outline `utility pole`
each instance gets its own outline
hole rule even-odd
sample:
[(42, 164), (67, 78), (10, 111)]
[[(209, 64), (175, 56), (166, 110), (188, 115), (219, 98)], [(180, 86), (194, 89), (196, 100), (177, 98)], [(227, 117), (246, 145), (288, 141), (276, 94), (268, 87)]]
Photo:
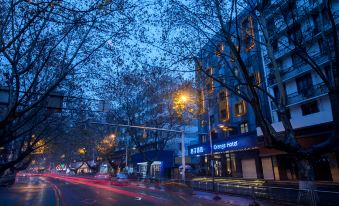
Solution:
[[(212, 185), (213, 193), (215, 193), (215, 167), (213, 151), (213, 144), (211, 132), (211, 121), (210, 119), (209, 108), (207, 113), (208, 115), (208, 131), (210, 147), (211, 164), (212, 170), (211, 172), (212, 176)], [(213, 199), (216, 200), (220, 200), (221, 198), (216, 194)]]
[(185, 160), (185, 143), (184, 145), (185, 141), (184, 131), (183, 129), (181, 136), (181, 147), (182, 163), (182, 179), (185, 183), (185, 171), (186, 167)]

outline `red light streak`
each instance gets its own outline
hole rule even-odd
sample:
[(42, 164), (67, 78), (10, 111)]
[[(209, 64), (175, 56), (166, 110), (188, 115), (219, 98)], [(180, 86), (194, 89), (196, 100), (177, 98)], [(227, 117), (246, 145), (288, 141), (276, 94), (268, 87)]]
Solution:
[(161, 202), (161, 205), (172, 205), (169, 201), (162, 199), (161, 200), (156, 197), (143, 194), (119, 189), (105, 185), (105, 184), (109, 184), (111, 182), (108, 180), (98, 180), (85, 178), (73, 177), (69, 177), (61, 176), (53, 174), (43, 174), (42, 176), (54, 178), (73, 183), (81, 184), (89, 186), (107, 190), (119, 194), (135, 198), (140, 197), (145, 200), (152, 202)]

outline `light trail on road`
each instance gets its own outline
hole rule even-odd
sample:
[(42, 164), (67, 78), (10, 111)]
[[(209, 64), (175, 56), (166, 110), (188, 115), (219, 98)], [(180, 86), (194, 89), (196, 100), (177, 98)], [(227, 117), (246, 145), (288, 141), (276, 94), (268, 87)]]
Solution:
[(82, 184), (84, 185), (93, 187), (110, 191), (115, 193), (134, 198), (142, 199), (148, 201), (152, 203), (156, 203), (158, 204), (172, 206), (171, 202), (165, 199), (159, 197), (159, 198), (155, 196), (146, 195), (142, 193), (138, 193), (119, 189), (106, 185), (110, 183), (109, 182), (108, 180), (96, 180), (84, 178), (76, 177), (69, 177), (61, 176), (53, 174), (44, 174), (40, 176), (47, 177), (48, 177), (77, 184)]

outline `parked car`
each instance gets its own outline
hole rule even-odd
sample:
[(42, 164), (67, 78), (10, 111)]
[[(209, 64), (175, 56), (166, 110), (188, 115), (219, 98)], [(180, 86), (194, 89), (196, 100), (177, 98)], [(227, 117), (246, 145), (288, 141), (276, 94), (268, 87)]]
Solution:
[(117, 173), (115, 177), (111, 178), (111, 184), (115, 186), (124, 186), (128, 185), (128, 174), (126, 173)]

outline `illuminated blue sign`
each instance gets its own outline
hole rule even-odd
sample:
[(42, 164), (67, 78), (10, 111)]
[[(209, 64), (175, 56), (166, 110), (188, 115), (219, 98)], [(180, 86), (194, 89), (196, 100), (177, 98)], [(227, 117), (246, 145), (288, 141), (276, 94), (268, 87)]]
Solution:
[(203, 144), (205, 145), (197, 145), (190, 147), (189, 148), (189, 154), (192, 155), (199, 155), (209, 153), (210, 151), (209, 145)]
[[(255, 147), (257, 143), (257, 137), (255, 136), (243, 136), (236, 138), (232, 138), (220, 141), (216, 141), (212, 146), (213, 152), (222, 152), (230, 150), (235, 150)], [(211, 148), (208, 142), (204, 144), (194, 145), (188, 147), (189, 153), (189, 155), (198, 155), (209, 154)]]

